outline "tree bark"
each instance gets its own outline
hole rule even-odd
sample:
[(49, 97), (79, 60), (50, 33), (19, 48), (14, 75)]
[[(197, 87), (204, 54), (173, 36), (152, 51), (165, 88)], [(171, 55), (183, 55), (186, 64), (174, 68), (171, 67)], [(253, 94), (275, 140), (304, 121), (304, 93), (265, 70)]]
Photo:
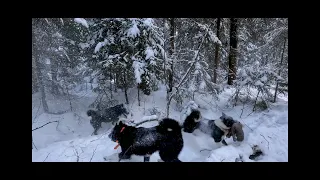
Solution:
[[(213, 82), (216, 83), (217, 83), (217, 72), (219, 65), (219, 55), (220, 47), (218, 43), (216, 43), (215, 48), (215, 54), (214, 65), (214, 69)], [(219, 40), (220, 38), (220, 28), (221, 18), (218, 18), (217, 21), (217, 30), (216, 35)]]
[(169, 53), (171, 57), (170, 68), (168, 80), (169, 81), (168, 86), (169, 84), (169, 92), (172, 92), (173, 84), (173, 56), (172, 56), (174, 52), (174, 41), (175, 29), (175, 25), (174, 18), (170, 18), (170, 48)]
[[(284, 54), (286, 43), (286, 39), (285, 37), (284, 42), (283, 49), (281, 57), (280, 66), (278, 74), (280, 77), (281, 73), (281, 68), (283, 61)], [(277, 81), (276, 85), (274, 97), (274, 101), (273, 101), (275, 104), (277, 95), (278, 87), (279, 83)]]
[(124, 86), (125, 94), (126, 104), (129, 104), (128, 95), (127, 93), (128, 87), (126, 79), (127, 78), (126, 75), (126, 68), (124, 71), (124, 84), (125, 82)]
[(35, 35), (36, 34), (32, 33), (33, 37), (32, 47), (33, 51), (32, 53), (34, 54), (35, 60), (36, 71), (39, 82), (39, 88), (41, 93), (41, 97), (43, 108), (45, 113), (48, 113), (49, 111), (49, 109), (46, 100), (45, 88), (44, 86), (43, 77), (41, 71), (40, 55), (39, 54), (35, 43), (36, 43), (35, 39)]
[(236, 66), (237, 48), (237, 18), (231, 18), (230, 21), (230, 46), (229, 61), (228, 78), (228, 85), (233, 85), (233, 82), (236, 78)]

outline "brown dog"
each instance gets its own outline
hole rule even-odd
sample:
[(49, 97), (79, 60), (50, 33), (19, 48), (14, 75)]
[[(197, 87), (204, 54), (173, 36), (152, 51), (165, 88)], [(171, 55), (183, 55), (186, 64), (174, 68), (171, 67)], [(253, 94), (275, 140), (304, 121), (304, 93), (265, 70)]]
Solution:
[(225, 136), (229, 138), (232, 136), (233, 137), (233, 141), (235, 142), (238, 141), (240, 142), (244, 140), (244, 133), (242, 127), (244, 126), (238, 121), (236, 121), (231, 127), (229, 133)]

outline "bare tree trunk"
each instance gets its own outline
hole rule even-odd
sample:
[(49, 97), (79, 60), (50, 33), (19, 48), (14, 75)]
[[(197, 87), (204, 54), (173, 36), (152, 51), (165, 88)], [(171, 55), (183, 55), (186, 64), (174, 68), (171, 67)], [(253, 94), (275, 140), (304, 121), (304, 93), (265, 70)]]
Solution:
[(112, 86), (112, 79), (113, 81), (112, 74), (112, 69), (110, 65), (109, 73), (110, 85), (110, 93), (111, 99), (113, 99)]
[(124, 69), (124, 81), (125, 85), (124, 86), (125, 90), (125, 94), (126, 104), (129, 104), (128, 96), (127, 92), (128, 88), (127, 87), (126, 74), (126, 69)]
[(229, 61), (228, 78), (228, 85), (233, 85), (233, 82), (236, 78), (236, 64), (237, 46), (237, 18), (230, 18), (230, 46)]
[(49, 109), (46, 100), (45, 88), (44, 86), (43, 77), (41, 72), (40, 55), (38, 53), (37, 47), (35, 47), (35, 36), (33, 32), (32, 36), (33, 40), (32, 45), (33, 52), (31, 53), (34, 53), (36, 70), (38, 81), (39, 79), (39, 86), (41, 94), (42, 103), (45, 114), (49, 112)]
[(140, 91), (139, 84), (137, 89), (138, 91), (138, 106), (140, 106)]
[[(286, 42), (286, 38), (285, 37), (284, 42), (283, 49), (281, 57), (280, 66), (278, 74), (280, 77), (281, 73), (281, 68), (283, 61), (284, 54)], [(276, 100), (278, 88), (279, 83), (277, 81), (276, 85), (274, 97), (274, 102), (275, 104)]]
[(54, 60), (53, 58), (51, 59), (50, 60), (51, 73), (52, 77), (52, 88), (51, 90), (52, 94), (57, 95), (59, 95), (59, 92), (57, 84), (56, 86), (57, 80), (57, 66), (56, 62), (57, 64), (56, 60)]
[(37, 77), (35, 63), (36, 65), (34, 55), (32, 55), (32, 93), (38, 92), (39, 91), (38, 87), (39, 89), (38, 85), (38, 81)]
[(171, 70), (170, 72), (169, 70), (169, 75), (168, 79), (169, 83), (168, 82), (169, 88), (169, 92), (172, 92), (173, 84), (173, 56), (172, 56), (174, 52), (174, 41), (175, 29), (175, 25), (174, 18), (170, 18), (170, 45), (171, 47), (169, 52), (171, 56), (172, 61), (170, 62)]
[[(214, 65), (214, 69), (213, 82), (216, 83), (217, 83), (217, 72), (219, 65), (219, 55), (220, 47), (218, 43), (216, 43), (215, 48), (215, 54)], [(220, 26), (221, 18), (218, 18), (217, 21), (217, 31), (216, 35), (219, 40), (220, 38)]]
[(115, 71), (114, 76), (114, 89), (116, 93), (117, 91), (117, 87), (118, 79), (118, 75)]

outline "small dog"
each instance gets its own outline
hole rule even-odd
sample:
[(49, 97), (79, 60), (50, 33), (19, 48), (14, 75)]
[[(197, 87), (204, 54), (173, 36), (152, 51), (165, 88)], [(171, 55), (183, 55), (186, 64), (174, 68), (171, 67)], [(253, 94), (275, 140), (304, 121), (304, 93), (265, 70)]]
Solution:
[(165, 162), (182, 162), (177, 158), (182, 150), (184, 142), (182, 137), (181, 128), (177, 121), (169, 118), (164, 118), (157, 126), (149, 128), (139, 127), (130, 126), (125, 124), (121, 121), (117, 123), (108, 137), (113, 141), (119, 143), (122, 151), (119, 155), (119, 159), (130, 159), (132, 155), (144, 156), (144, 162), (150, 162), (150, 157), (154, 152), (159, 151), (160, 158)]
[(189, 116), (187, 116), (183, 124), (183, 131), (188, 133), (192, 133), (193, 131), (199, 127), (200, 122), (201, 118), (201, 114), (200, 111), (196, 110), (192, 110), (192, 111)]
[(113, 107), (107, 108), (104, 112), (102, 111), (87, 110), (87, 115), (92, 117), (91, 118), (90, 123), (94, 129), (93, 135), (97, 135), (97, 131), (101, 128), (101, 124), (102, 122), (109, 123), (107, 122), (112, 122), (112, 124), (119, 121), (119, 117), (123, 114), (126, 118), (129, 113), (124, 106), (124, 104), (120, 104)]

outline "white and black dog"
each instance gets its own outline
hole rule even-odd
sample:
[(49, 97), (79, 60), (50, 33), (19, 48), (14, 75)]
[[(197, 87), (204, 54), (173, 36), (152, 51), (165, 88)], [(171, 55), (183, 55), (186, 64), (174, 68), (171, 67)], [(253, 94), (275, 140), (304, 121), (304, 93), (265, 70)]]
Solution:
[(225, 136), (229, 133), (230, 129), (232, 126), (236, 121), (231, 117), (226, 115), (227, 114), (222, 113), (222, 116), (217, 120), (209, 120), (207, 125), (201, 121), (201, 116), (200, 111), (194, 109), (191, 113), (186, 119), (183, 126), (184, 130), (184, 132), (191, 133), (196, 129), (198, 129), (203, 132), (210, 135), (214, 140), (217, 143), (223, 143), (224, 145), (228, 145), (227, 144), (224, 139)]
[(182, 162), (177, 158), (182, 150), (184, 144), (181, 131), (181, 127), (177, 121), (169, 118), (164, 118), (157, 126), (149, 128), (129, 126), (120, 121), (116, 125), (113, 129), (109, 136), (112, 141), (119, 143), (122, 151), (119, 155), (119, 159), (130, 159), (131, 155), (135, 155), (144, 156), (144, 162), (150, 162), (150, 157), (154, 152), (159, 151), (160, 158), (165, 162)]

